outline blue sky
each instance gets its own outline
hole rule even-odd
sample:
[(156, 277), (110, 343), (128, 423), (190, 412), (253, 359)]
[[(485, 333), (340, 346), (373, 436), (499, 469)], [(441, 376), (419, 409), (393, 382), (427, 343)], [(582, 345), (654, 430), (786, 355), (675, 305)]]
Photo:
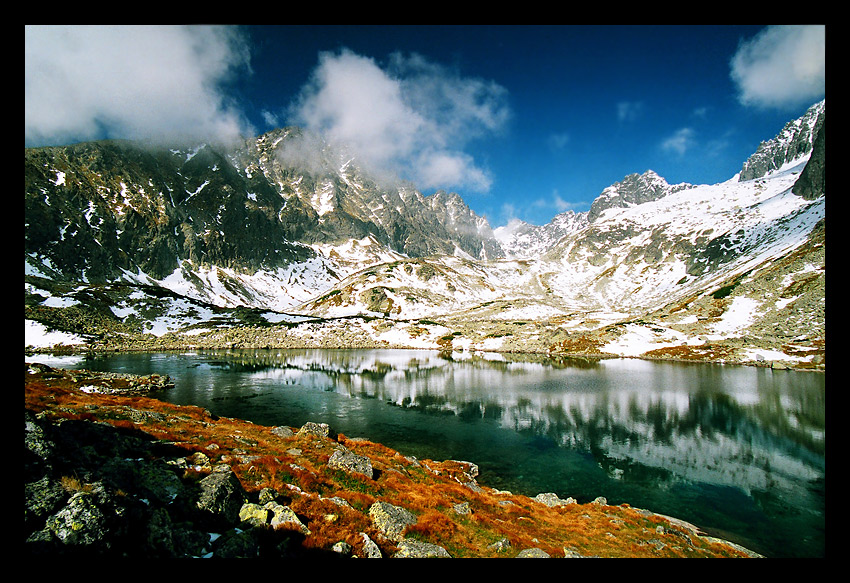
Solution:
[(671, 182), (714, 183), (730, 179), (759, 145), (825, 95), (825, 31), (823, 26), (682, 26), (305, 25), (289, 26), (25, 27), (25, 146), (63, 144), (99, 138), (211, 139), (258, 134), (283, 125), (302, 125), (348, 145), (376, 174), (402, 176), (428, 195), (438, 189), (458, 192), (475, 212), (488, 218), (495, 228), (514, 218), (541, 225), (564, 210), (585, 211), (603, 189), (631, 173), (652, 169)]

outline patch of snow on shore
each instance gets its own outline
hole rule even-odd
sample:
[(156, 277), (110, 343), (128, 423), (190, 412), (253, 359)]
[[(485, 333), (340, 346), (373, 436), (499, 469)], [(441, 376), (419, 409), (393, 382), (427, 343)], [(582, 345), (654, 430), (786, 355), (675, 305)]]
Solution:
[(669, 329), (654, 329), (635, 324), (628, 324), (626, 328), (626, 333), (601, 348), (603, 352), (631, 357), (639, 356), (649, 351), (666, 347), (697, 343), (697, 339), (690, 341), (686, 335)]
[(85, 340), (80, 336), (61, 332), (49, 331), (43, 324), (30, 320), (25, 320), (25, 347), (30, 346), (37, 348), (44, 348), (61, 344), (69, 346), (74, 345), (85, 344)]
[(713, 332), (723, 335), (738, 332), (752, 324), (756, 311), (759, 307), (760, 303), (753, 299), (745, 297), (736, 297), (727, 308), (720, 320), (713, 327)]

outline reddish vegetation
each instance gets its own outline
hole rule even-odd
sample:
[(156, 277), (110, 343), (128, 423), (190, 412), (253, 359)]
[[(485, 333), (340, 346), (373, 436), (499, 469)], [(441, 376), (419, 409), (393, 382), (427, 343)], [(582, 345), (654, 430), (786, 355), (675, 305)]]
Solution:
[[(185, 477), (204, 477), (216, 463), (230, 464), (247, 492), (254, 493), (269, 486), (290, 499), (291, 510), (304, 517), (311, 533), (302, 543), (307, 547), (327, 549), (342, 539), (359, 551), (363, 545), (358, 533), (366, 532), (388, 557), (395, 551), (395, 544), (383, 538), (371, 523), (367, 509), (378, 500), (405, 507), (417, 516), (417, 523), (407, 530), (406, 536), (442, 546), (454, 557), (512, 557), (525, 548), (538, 547), (553, 557), (563, 557), (567, 548), (584, 556), (617, 557), (739, 557), (745, 554), (729, 546), (707, 540), (654, 514), (643, 513), (626, 505), (575, 504), (551, 508), (530, 498), (486, 488), (470, 489), (465, 464), (451, 461), (412, 460), (380, 444), (339, 435), (336, 439), (300, 434), (282, 438), (266, 427), (235, 419), (215, 418), (200, 407), (171, 405), (150, 397), (91, 394), (78, 389), (86, 382), (73, 380), (69, 375), (25, 374), (25, 408), (48, 416), (99, 421), (144, 432), (160, 440), (177, 443), (189, 451), (203, 453), (211, 463), (206, 466), (193, 464)], [(339, 444), (371, 460), (376, 475), (372, 478), (328, 467), (327, 460)], [(505, 538), (510, 542), (509, 549), (501, 552), (488, 546)], [(342, 507), (328, 499), (335, 496), (345, 499), (353, 508)], [(455, 504), (468, 503), (469, 514), (456, 513)]]

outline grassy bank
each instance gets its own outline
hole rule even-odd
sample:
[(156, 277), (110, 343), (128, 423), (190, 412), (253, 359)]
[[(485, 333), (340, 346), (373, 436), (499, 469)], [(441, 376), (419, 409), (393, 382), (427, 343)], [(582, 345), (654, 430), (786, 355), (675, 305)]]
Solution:
[[(155, 390), (164, 390), (158, 377), (151, 379), (154, 385), (145, 387), (145, 379), (129, 380), (90, 373), (27, 366), (25, 377), (25, 409), (50, 420), (71, 419), (103, 424), (138, 433), (180, 448), (187, 454), (181, 480), (199, 481), (224, 463), (233, 470), (245, 491), (254, 496), (267, 487), (279, 493), (310, 531), (299, 543), (307, 549), (328, 550), (343, 540), (358, 554), (363, 544), (360, 533), (366, 533), (387, 558), (397, 552), (398, 542), (385, 537), (370, 518), (369, 508), (378, 501), (405, 508), (417, 518), (404, 532), (405, 538), (440, 545), (453, 557), (515, 557), (523, 550), (538, 549), (551, 557), (750, 557), (745, 550), (704, 535), (692, 526), (626, 505), (613, 506), (600, 499), (593, 503), (550, 506), (536, 499), (486, 487), (487, 476), (478, 476), (474, 463), (449, 460), (417, 460), (377, 443), (331, 432), (326, 436), (287, 427), (267, 427), (236, 419), (215, 417), (200, 407), (170, 405), (155, 398)], [(328, 462), (340, 446), (371, 461), (373, 476), (341, 469)], [(74, 484), (74, 476), (69, 475), (66, 483)]]

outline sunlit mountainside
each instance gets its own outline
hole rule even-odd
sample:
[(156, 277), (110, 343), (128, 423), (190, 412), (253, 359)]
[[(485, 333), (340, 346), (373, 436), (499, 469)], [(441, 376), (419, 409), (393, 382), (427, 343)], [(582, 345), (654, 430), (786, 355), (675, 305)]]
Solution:
[(295, 128), (275, 130), (229, 149), (208, 145), (176, 149), (114, 140), (25, 150), (25, 344), (40, 347), (58, 343), (98, 348), (389, 346), (462, 350), (524, 351), (602, 356), (638, 356), (768, 364), (823, 369), (825, 345), (825, 241), (824, 134), (825, 102), (820, 102), (757, 149), (736, 175), (717, 185), (671, 184), (651, 170), (627, 176), (598, 195), (587, 213), (564, 212), (542, 227), (518, 222), (494, 229), (455, 193), (422, 194), (413, 185), (381, 182), (367, 176), (352, 157)]

